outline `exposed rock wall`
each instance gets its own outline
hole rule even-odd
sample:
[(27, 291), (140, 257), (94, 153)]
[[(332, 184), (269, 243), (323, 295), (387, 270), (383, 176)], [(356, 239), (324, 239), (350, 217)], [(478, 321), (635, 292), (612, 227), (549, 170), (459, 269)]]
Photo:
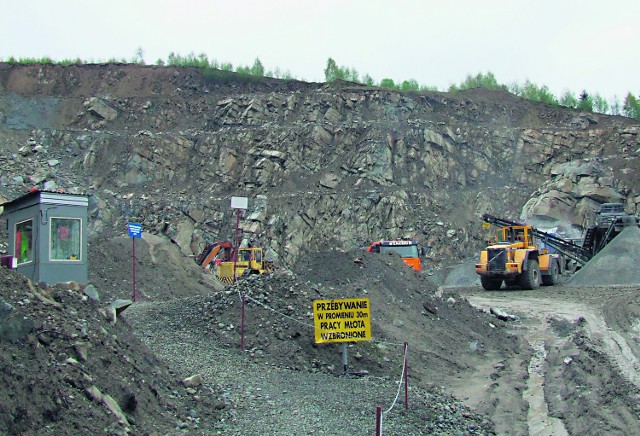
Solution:
[(513, 218), (542, 214), (565, 218), (579, 225), (580, 213), (600, 201), (625, 201), (633, 213), (639, 201), (638, 171), (639, 126), (624, 118), (581, 113), (524, 101), (505, 92), (477, 90), (458, 94), (432, 93), (405, 93), (340, 83), (332, 85), (268, 80), (259, 82), (226, 76), (204, 77), (198, 70), (116, 65), (74, 66), (16, 66), (0, 64), (0, 160), (4, 169), (0, 179), (0, 195), (11, 199), (35, 185), (91, 193), (91, 231), (124, 233), (126, 220), (140, 221), (146, 230), (171, 237), (187, 253), (199, 250), (205, 242), (232, 238), (235, 219), (229, 204), (232, 195), (249, 197), (249, 208), (241, 222), (245, 237), (256, 239), (288, 263), (307, 251), (334, 246), (345, 250), (380, 238), (413, 237), (426, 244), (434, 261), (475, 256), (481, 241), (479, 215), (486, 212)]

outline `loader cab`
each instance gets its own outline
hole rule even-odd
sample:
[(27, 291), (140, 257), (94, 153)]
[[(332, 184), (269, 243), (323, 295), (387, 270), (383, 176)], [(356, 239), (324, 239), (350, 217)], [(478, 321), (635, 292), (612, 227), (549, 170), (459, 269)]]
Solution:
[(497, 231), (498, 236), (498, 240), (500, 244), (505, 244), (509, 245), (521, 243), (523, 247), (529, 247), (533, 245), (533, 235), (529, 231), (531, 226), (507, 226)]

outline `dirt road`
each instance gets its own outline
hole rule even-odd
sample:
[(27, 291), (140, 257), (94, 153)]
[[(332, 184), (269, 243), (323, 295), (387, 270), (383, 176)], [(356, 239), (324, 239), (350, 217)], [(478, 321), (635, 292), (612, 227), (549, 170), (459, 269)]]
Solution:
[[(497, 307), (514, 316), (512, 332), (528, 342), (534, 352), (528, 366), (529, 376), (523, 396), (528, 402), (529, 409), (527, 417), (529, 433), (549, 435), (566, 434), (631, 434), (637, 432), (640, 422), (637, 401), (640, 390), (638, 337), (640, 330), (639, 287), (580, 287), (556, 286), (532, 291), (510, 290), (487, 292), (478, 287), (456, 288), (472, 305), (487, 311)], [(494, 421), (499, 422), (503, 417), (494, 415)], [(464, 396), (466, 392), (458, 390), (458, 395)]]

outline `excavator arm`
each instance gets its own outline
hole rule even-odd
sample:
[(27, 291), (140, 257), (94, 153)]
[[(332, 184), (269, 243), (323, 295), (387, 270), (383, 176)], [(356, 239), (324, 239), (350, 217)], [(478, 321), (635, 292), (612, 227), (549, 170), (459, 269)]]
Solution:
[[(203, 269), (208, 269), (210, 264), (218, 255), (222, 249), (227, 250), (229, 255), (230, 255), (232, 248), (231, 243), (227, 242), (215, 242), (207, 245), (201, 254), (196, 257), (196, 263), (202, 266)], [(229, 260), (225, 258), (224, 260)]]

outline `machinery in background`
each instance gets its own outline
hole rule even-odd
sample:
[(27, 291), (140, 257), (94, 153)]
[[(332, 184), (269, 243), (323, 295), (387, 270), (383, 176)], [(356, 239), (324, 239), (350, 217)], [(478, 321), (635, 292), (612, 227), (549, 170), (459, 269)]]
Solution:
[(386, 241), (381, 241), (375, 242), (369, 246), (366, 250), (373, 253), (396, 253), (400, 255), (405, 263), (418, 271), (422, 270), (420, 255), (424, 255), (424, 248), (420, 248), (418, 242), (414, 240), (388, 240)]
[(537, 289), (541, 284), (547, 286), (554, 285), (558, 280), (559, 276), (568, 270), (572, 270), (585, 264), (592, 256), (591, 252), (571, 241), (552, 234), (541, 231), (530, 225), (521, 224), (486, 214), (482, 216), (483, 226), (489, 227), (493, 224), (499, 227), (494, 238), (485, 249), (481, 251), (479, 262), (475, 266), (476, 273), (480, 275), (481, 283), (485, 290), (496, 290), (501, 288), (503, 282), (508, 286), (517, 286), (523, 289)]
[(583, 241), (583, 249), (590, 251), (593, 257), (600, 251), (616, 236), (629, 226), (639, 226), (640, 222), (639, 217), (626, 213), (623, 203), (603, 203), (596, 211), (586, 216), (583, 225), (586, 230)]
[(234, 263), (234, 249), (231, 243), (226, 241), (210, 243), (205, 248), (195, 259), (196, 263), (202, 267), (205, 271), (214, 273), (217, 279), (226, 284), (231, 284), (235, 282), (236, 278), (240, 278), (255, 274), (263, 274), (271, 272), (273, 268), (272, 262), (266, 261), (262, 248), (253, 246), (239, 248), (236, 261)]

